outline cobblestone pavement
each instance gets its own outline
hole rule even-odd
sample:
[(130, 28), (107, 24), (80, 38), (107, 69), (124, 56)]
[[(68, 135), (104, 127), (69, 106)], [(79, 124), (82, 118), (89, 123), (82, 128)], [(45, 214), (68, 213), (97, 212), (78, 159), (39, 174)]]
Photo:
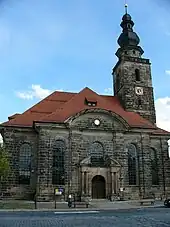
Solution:
[(166, 208), (146, 208), (144, 209), (129, 210), (99, 211), (85, 211), (82, 213), (83, 211), (57, 212), (13, 212), (0, 212), (0, 227), (57, 227), (102, 227), (137, 227), (170, 227), (170, 209)]

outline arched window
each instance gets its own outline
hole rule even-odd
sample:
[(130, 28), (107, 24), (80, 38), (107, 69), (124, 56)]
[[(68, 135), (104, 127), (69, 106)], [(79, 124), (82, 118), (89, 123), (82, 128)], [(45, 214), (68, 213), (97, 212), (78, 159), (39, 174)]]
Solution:
[(104, 150), (102, 144), (98, 142), (94, 142), (91, 146), (90, 148), (91, 164), (94, 166), (98, 167), (102, 167), (104, 164)]
[(151, 148), (151, 155), (150, 153), (151, 157), (151, 166), (152, 180), (152, 185), (159, 185), (158, 171), (157, 158), (157, 154), (155, 149)]
[(131, 143), (128, 147), (128, 169), (129, 181), (129, 185), (136, 185), (137, 183), (137, 178), (138, 166), (138, 162), (137, 155), (136, 146), (132, 144)]
[(22, 184), (30, 184), (30, 180), (31, 166), (31, 147), (30, 145), (25, 143), (26, 144), (21, 145), (19, 155), (19, 183)]
[(52, 178), (52, 184), (59, 185), (64, 185), (64, 177), (65, 173), (64, 168), (64, 159), (65, 147), (65, 143), (61, 140), (57, 140), (54, 145), (53, 148), (53, 161)]
[(136, 81), (140, 81), (140, 73), (139, 69), (135, 69), (135, 73)]

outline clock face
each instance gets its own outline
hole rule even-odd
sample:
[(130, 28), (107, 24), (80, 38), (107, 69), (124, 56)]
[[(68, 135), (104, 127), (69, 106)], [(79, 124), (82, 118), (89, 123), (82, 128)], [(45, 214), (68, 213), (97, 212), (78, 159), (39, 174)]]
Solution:
[(143, 88), (141, 87), (136, 87), (135, 90), (136, 94), (139, 95), (143, 95)]
[(100, 125), (100, 120), (99, 119), (95, 119), (94, 122), (95, 125), (98, 126)]

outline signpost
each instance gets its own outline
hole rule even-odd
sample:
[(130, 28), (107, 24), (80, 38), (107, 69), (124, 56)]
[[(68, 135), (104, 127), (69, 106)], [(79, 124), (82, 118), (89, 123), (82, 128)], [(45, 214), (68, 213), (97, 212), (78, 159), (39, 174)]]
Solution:
[(54, 189), (55, 203), (55, 210), (56, 208), (56, 197), (60, 195), (62, 195), (63, 191), (63, 188), (56, 188)]

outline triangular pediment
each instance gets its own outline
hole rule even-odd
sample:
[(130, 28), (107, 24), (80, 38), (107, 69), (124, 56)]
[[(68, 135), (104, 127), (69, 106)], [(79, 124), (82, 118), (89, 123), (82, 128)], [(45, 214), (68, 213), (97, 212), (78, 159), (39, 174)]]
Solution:
[(116, 160), (112, 158), (110, 158), (110, 166), (119, 167), (121, 166), (119, 162)]
[(84, 159), (80, 162), (80, 166), (85, 166), (91, 164), (91, 157), (88, 157)]

